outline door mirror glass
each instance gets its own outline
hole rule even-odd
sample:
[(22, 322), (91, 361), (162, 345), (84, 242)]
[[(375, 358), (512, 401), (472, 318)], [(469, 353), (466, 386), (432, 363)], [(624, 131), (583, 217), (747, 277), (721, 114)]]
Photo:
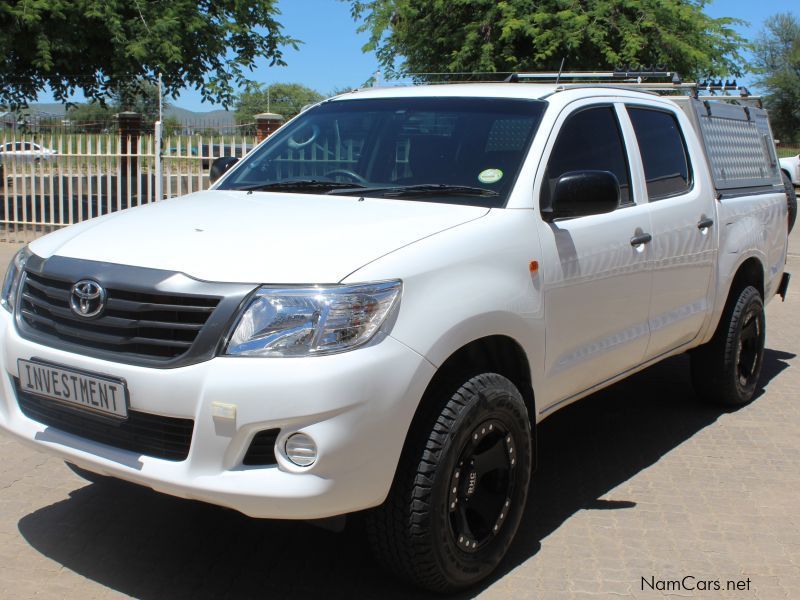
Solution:
[(542, 216), (547, 221), (552, 221), (556, 219), (571, 218), (611, 212), (618, 208), (620, 200), (620, 187), (617, 177), (609, 171), (591, 170), (566, 172), (559, 177), (554, 188), (550, 207), (542, 210)]
[(235, 164), (238, 162), (239, 158), (228, 156), (224, 156), (214, 160), (211, 165), (209, 175), (209, 179), (212, 184), (216, 181)]

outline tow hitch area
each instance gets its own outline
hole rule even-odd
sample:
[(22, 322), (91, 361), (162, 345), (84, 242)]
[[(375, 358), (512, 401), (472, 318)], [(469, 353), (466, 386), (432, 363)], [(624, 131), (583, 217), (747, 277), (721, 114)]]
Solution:
[(790, 279), (791, 275), (788, 273), (784, 272), (779, 286), (777, 287), (776, 295), (780, 295), (783, 302), (785, 299)]

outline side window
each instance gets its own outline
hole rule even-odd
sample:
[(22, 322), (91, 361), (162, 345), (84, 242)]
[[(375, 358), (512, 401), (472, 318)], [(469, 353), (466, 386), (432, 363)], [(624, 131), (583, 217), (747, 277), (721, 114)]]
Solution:
[(617, 177), (620, 185), (620, 205), (632, 204), (629, 169), (622, 136), (614, 109), (610, 106), (602, 106), (582, 110), (568, 117), (561, 128), (549, 160), (542, 192), (541, 207), (549, 206), (551, 194), (559, 177), (570, 171), (600, 170), (609, 171)]
[(643, 163), (649, 201), (661, 199), (687, 192), (691, 186), (691, 174), (684, 141), (676, 118), (672, 113), (654, 109), (627, 107), (634, 128)]

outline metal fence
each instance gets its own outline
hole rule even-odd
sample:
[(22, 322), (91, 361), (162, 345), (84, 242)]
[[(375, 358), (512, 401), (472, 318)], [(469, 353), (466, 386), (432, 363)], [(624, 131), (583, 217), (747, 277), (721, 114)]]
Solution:
[(208, 171), (213, 159), (226, 155), (242, 157), (256, 144), (255, 136), (175, 136), (163, 138), (160, 151), (154, 134), (130, 137), (108, 134), (83, 134), (46, 135), (0, 135), (0, 225), (5, 231), (29, 229), (40, 231), (60, 227), (119, 210), (205, 189), (209, 186)]

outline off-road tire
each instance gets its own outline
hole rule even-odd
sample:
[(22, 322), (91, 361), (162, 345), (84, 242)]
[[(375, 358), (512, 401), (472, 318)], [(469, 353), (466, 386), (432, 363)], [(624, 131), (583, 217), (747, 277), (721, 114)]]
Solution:
[(765, 320), (763, 299), (756, 287), (746, 286), (729, 299), (715, 334), (710, 342), (691, 352), (691, 365), (693, 385), (700, 399), (730, 406), (740, 406), (752, 401), (756, 391), (763, 361), (765, 338)]
[[(505, 377), (491, 372), (469, 378), (457, 390), (424, 400), (434, 402), (427, 418), (417, 419), (411, 430), (389, 495), (384, 504), (366, 514), (367, 534), (377, 557), (389, 571), (417, 586), (439, 592), (450, 592), (470, 586), (487, 577), (498, 565), (506, 553), (517, 530), (527, 497), (532, 461), (531, 425), (525, 401), (517, 388)], [(484, 519), (466, 530), (478, 541), (475, 547), (455, 530), (466, 521), (457, 518), (478, 506), (499, 506), (491, 503), (501, 496), (498, 520)], [(466, 456), (475, 459), (470, 464), (488, 464), (489, 451), (480, 448), (491, 448), (492, 464), (504, 464), (509, 469), (504, 476), (499, 469), (477, 477), (478, 467), (461, 466)], [(461, 497), (455, 494), (456, 487), (464, 493), (476, 495)], [(462, 499), (457, 511), (452, 509)], [(478, 537), (478, 530), (488, 537)], [(469, 485), (456, 486), (459, 481)]]
[(795, 223), (797, 215), (797, 194), (794, 185), (788, 175), (782, 171), (781, 173), (787, 197), (788, 209), (788, 231), (791, 232)]

